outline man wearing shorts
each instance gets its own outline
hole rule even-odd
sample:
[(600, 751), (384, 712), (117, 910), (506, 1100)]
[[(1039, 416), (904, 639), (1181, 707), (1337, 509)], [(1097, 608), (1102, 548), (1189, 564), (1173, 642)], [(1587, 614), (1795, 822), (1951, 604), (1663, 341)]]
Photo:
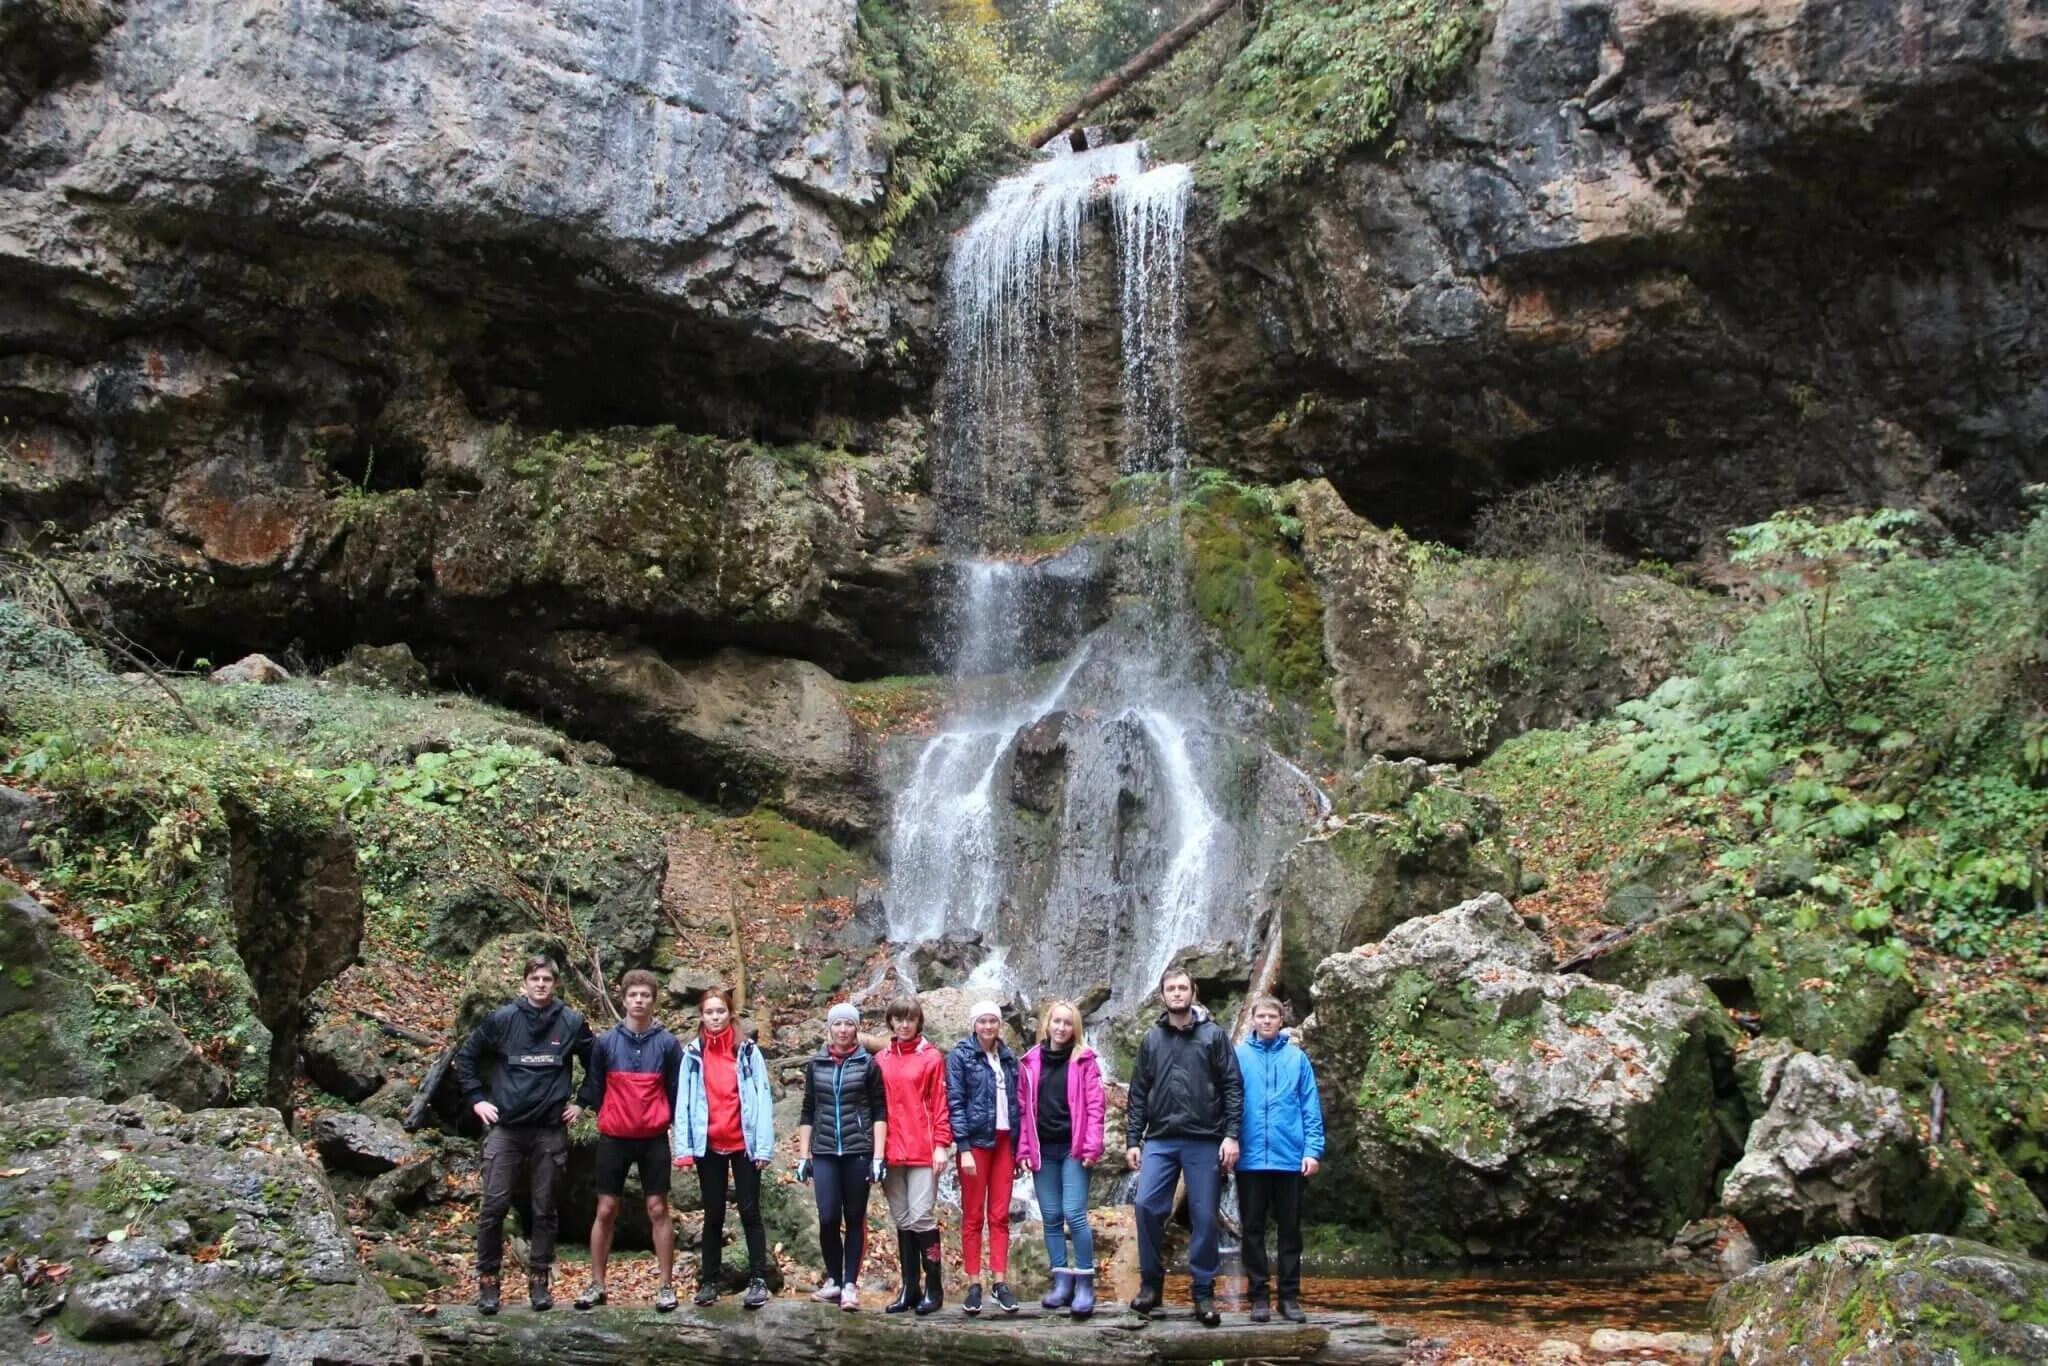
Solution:
[(575, 1300), (576, 1308), (586, 1310), (606, 1303), (605, 1275), (616, 1219), (628, 1171), (636, 1168), (651, 1227), (660, 1280), (653, 1308), (666, 1313), (678, 1305), (673, 1282), (674, 1236), (668, 1198), (671, 1187), (670, 1133), (683, 1054), (681, 1043), (652, 1017), (658, 982), (653, 972), (635, 968), (621, 978), (625, 1020), (595, 1039), (580, 1099), (597, 1110), (598, 1138), (595, 1170), (598, 1205), (589, 1240), (591, 1276), (588, 1288)]

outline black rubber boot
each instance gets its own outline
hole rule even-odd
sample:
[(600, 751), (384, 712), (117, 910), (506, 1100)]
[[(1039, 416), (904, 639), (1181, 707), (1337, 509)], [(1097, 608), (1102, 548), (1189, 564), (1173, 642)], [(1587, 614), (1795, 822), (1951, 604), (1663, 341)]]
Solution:
[(943, 1308), (943, 1270), (940, 1233), (937, 1229), (915, 1235), (923, 1269), (923, 1293), (915, 1307), (917, 1316), (926, 1316)]
[(898, 1230), (897, 1245), (903, 1280), (898, 1296), (885, 1306), (884, 1313), (897, 1314), (913, 1310), (917, 1306), (921, 1293), (920, 1285), (922, 1261), (915, 1234)]

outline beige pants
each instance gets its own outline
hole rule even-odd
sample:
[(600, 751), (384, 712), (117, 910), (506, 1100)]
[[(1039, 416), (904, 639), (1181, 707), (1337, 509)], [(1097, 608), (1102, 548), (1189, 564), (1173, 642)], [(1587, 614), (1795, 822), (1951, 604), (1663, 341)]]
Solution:
[(901, 1231), (926, 1232), (937, 1228), (935, 1213), (937, 1182), (935, 1169), (928, 1167), (891, 1167), (884, 1176), (883, 1187), (893, 1224)]

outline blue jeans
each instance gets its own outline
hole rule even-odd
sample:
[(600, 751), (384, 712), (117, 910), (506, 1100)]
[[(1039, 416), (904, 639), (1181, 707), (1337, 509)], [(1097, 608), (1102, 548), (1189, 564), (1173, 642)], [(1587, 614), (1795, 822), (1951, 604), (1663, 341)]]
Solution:
[[(1093, 1272), (1093, 1239), (1088, 1217), (1089, 1172), (1075, 1157), (1068, 1155), (1061, 1158), (1045, 1157), (1033, 1178), (1044, 1227), (1044, 1236), (1051, 1268)], [(1068, 1261), (1068, 1245), (1071, 1240), (1073, 1261)]]
[(1163, 1283), (1165, 1272), (1162, 1248), (1167, 1220), (1171, 1215), (1177, 1182), (1186, 1179), (1191, 1230), (1188, 1262), (1195, 1296), (1210, 1296), (1220, 1263), (1218, 1229), (1222, 1179), (1219, 1160), (1220, 1140), (1167, 1138), (1144, 1141), (1135, 1205), (1142, 1280), (1154, 1287)]

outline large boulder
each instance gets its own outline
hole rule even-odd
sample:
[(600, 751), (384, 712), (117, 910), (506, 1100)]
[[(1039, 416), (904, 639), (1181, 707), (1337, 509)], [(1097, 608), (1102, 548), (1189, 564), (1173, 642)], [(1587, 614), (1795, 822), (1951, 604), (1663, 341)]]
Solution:
[(141, 1366), (170, 1361), (264, 1361), (286, 1366), (383, 1366), (424, 1360), (410, 1328), (363, 1272), (353, 1237), (317, 1167), (303, 1156), (272, 1109), (208, 1110), (188, 1115), (160, 1102), (107, 1103), (57, 1098), (0, 1106), (0, 1157), (9, 1171), (0, 1242), (18, 1251), (0, 1277), (0, 1296), (12, 1311), (0, 1316), (0, 1347), (14, 1359), (63, 1366)]
[(43, 906), (4, 879), (0, 881), (0, 1033), (0, 1099), (17, 1100), (46, 1096), (79, 1095), (119, 1100), (147, 1094), (191, 1110), (219, 1104), (228, 1098), (229, 1082), (223, 1070), (199, 1054), (170, 1016), (92, 962)]
[(1281, 983), (1293, 994), (1307, 989), (1324, 957), (1377, 940), (1402, 922), (1487, 893), (1506, 895), (1515, 892), (1520, 865), (1500, 838), (1500, 811), (1490, 800), (1466, 795), (1444, 776), (1416, 766), (1372, 762), (1347, 784), (1361, 806), (1291, 848), (1270, 876), (1262, 895), (1282, 921)]
[(1763, 1267), (1722, 1287), (1713, 1298), (1711, 1366), (1765, 1366), (1812, 1359), (1816, 1346), (1833, 1344), (1828, 1360), (1863, 1363), (1974, 1362), (2040, 1362), (2048, 1359), (2048, 1264), (1972, 1241), (1937, 1235), (1915, 1235), (1893, 1243), (1848, 1236)]
[(321, 1114), (313, 1124), (312, 1137), (317, 1152), (330, 1170), (360, 1176), (380, 1176), (422, 1156), (408, 1135), (394, 1122), (348, 1111), (332, 1111)]
[(377, 1092), (386, 1080), (381, 1030), (363, 1020), (345, 1017), (330, 1018), (304, 1036), (301, 1043), (302, 1060), (308, 1077), (323, 1090), (350, 1102), (361, 1102)]
[(1381, 942), (1325, 959), (1314, 978), (1315, 1011), (1302, 1036), (1324, 1080), (1329, 1172), (1310, 1187), (1315, 1214), (1375, 1224), (1416, 1255), (1451, 1257), (1581, 1256), (1643, 1250), (1643, 1240), (1666, 1241), (1709, 1202), (1718, 1149), (1714, 1120), (1713, 1037), (1723, 1025), (1718, 1006), (1698, 983), (1681, 977), (1639, 994), (1556, 973), (1547, 947), (1502, 898), (1491, 894), (1395, 928)]
[(1952, 1227), (1959, 1209), (1946, 1186), (1930, 1172), (1915, 1129), (1898, 1092), (1866, 1080), (1854, 1067), (1835, 1058), (1799, 1052), (1761, 1060), (1753, 1082), (1764, 1111), (1750, 1129), (1746, 1149), (1723, 1183), (1720, 1202), (1729, 1213), (1742, 1220), (1767, 1256), (1843, 1234), (1896, 1232), (1915, 1228)]

